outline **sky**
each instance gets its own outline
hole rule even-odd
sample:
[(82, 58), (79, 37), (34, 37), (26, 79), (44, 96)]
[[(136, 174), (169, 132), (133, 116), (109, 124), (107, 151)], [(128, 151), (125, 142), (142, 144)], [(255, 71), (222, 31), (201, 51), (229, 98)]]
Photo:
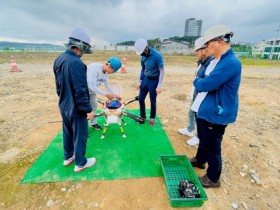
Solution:
[(67, 41), (67, 37), (74, 28), (84, 28), (89, 34), (93, 44), (100, 44), (107, 43), (114, 44), (126, 41), (134, 41), (139, 38), (151, 39), (160, 38), (161, 40), (176, 36), (180, 37), (184, 35), (185, 20), (189, 18), (195, 18), (203, 21), (202, 26), (202, 35), (210, 27), (217, 24), (227, 25), (234, 33), (233, 41), (249, 42), (253, 43), (265, 39), (280, 36), (280, 0), (171, 0), (62, 0), (0, 0), (0, 41), (10, 41), (44, 43), (61, 44)]

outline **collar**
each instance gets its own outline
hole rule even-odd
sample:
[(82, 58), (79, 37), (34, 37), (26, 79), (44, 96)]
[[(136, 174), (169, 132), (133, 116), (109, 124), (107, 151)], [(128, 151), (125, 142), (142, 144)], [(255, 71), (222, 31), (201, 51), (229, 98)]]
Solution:
[(74, 56), (76, 56), (80, 58), (75, 52), (69, 49), (68, 49), (64, 52), (70, 54)]
[(233, 50), (232, 49), (231, 47), (229, 50), (228, 50), (223, 54), (221, 56), (220, 60), (229, 55), (234, 54)]

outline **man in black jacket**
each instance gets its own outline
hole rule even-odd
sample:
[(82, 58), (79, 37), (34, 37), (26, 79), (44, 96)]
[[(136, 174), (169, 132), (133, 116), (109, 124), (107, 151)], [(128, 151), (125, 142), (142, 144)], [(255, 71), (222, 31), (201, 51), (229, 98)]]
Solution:
[(88, 54), (92, 53), (90, 42), (90, 38), (86, 32), (82, 29), (76, 29), (70, 34), (68, 43), (64, 45), (68, 48), (64, 53), (57, 57), (54, 63), (53, 68), (55, 76), (56, 90), (59, 97), (59, 107), (63, 121), (63, 137), (64, 159), (63, 165), (66, 166), (70, 165), (75, 160), (75, 166), (74, 171), (79, 172), (94, 165), (96, 161), (94, 157), (86, 159), (85, 157), (88, 132), (88, 124), (87, 119), (92, 119), (94, 115), (90, 104), (88, 86), (87, 87), (86, 69), (86, 65), (82, 62), (80, 58), (84, 53)]

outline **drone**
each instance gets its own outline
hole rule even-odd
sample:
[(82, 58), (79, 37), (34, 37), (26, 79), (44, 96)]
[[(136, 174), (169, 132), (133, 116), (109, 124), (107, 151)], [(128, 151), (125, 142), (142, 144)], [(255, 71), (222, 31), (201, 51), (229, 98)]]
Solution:
[(131, 113), (125, 111), (126, 106), (131, 103), (137, 101), (139, 101), (139, 97), (137, 96), (132, 99), (131, 99), (127, 102), (121, 102), (120, 99), (116, 98), (107, 101), (103, 101), (99, 99), (98, 98), (98, 103), (102, 104), (102, 109), (101, 113), (95, 115), (95, 117), (105, 116), (105, 120), (104, 127), (101, 138), (102, 140), (103, 138), (104, 140), (108, 125), (113, 124), (117, 124), (120, 126), (120, 130), (123, 138), (127, 138), (126, 137), (122, 124), (126, 126), (126, 123), (123, 118), (123, 116), (129, 117), (130, 118), (140, 123), (145, 121), (145, 119), (141, 117)]

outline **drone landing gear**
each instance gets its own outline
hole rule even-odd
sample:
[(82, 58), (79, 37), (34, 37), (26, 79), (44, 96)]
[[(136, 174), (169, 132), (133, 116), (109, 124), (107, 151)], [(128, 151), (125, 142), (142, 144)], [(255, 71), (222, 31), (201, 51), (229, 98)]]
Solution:
[[(104, 124), (104, 128), (102, 134), (101, 139), (104, 139), (105, 138), (106, 130), (107, 132), (108, 123), (107, 122)], [(126, 136), (123, 128), (121, 122), (119, 123), (121, 134), (122, 132), (122, 137), (125, 138), (126, 138)], [(122, 121), (124, 124), (125, 126), (126, 124), (124, 120), (123, 119)]]

